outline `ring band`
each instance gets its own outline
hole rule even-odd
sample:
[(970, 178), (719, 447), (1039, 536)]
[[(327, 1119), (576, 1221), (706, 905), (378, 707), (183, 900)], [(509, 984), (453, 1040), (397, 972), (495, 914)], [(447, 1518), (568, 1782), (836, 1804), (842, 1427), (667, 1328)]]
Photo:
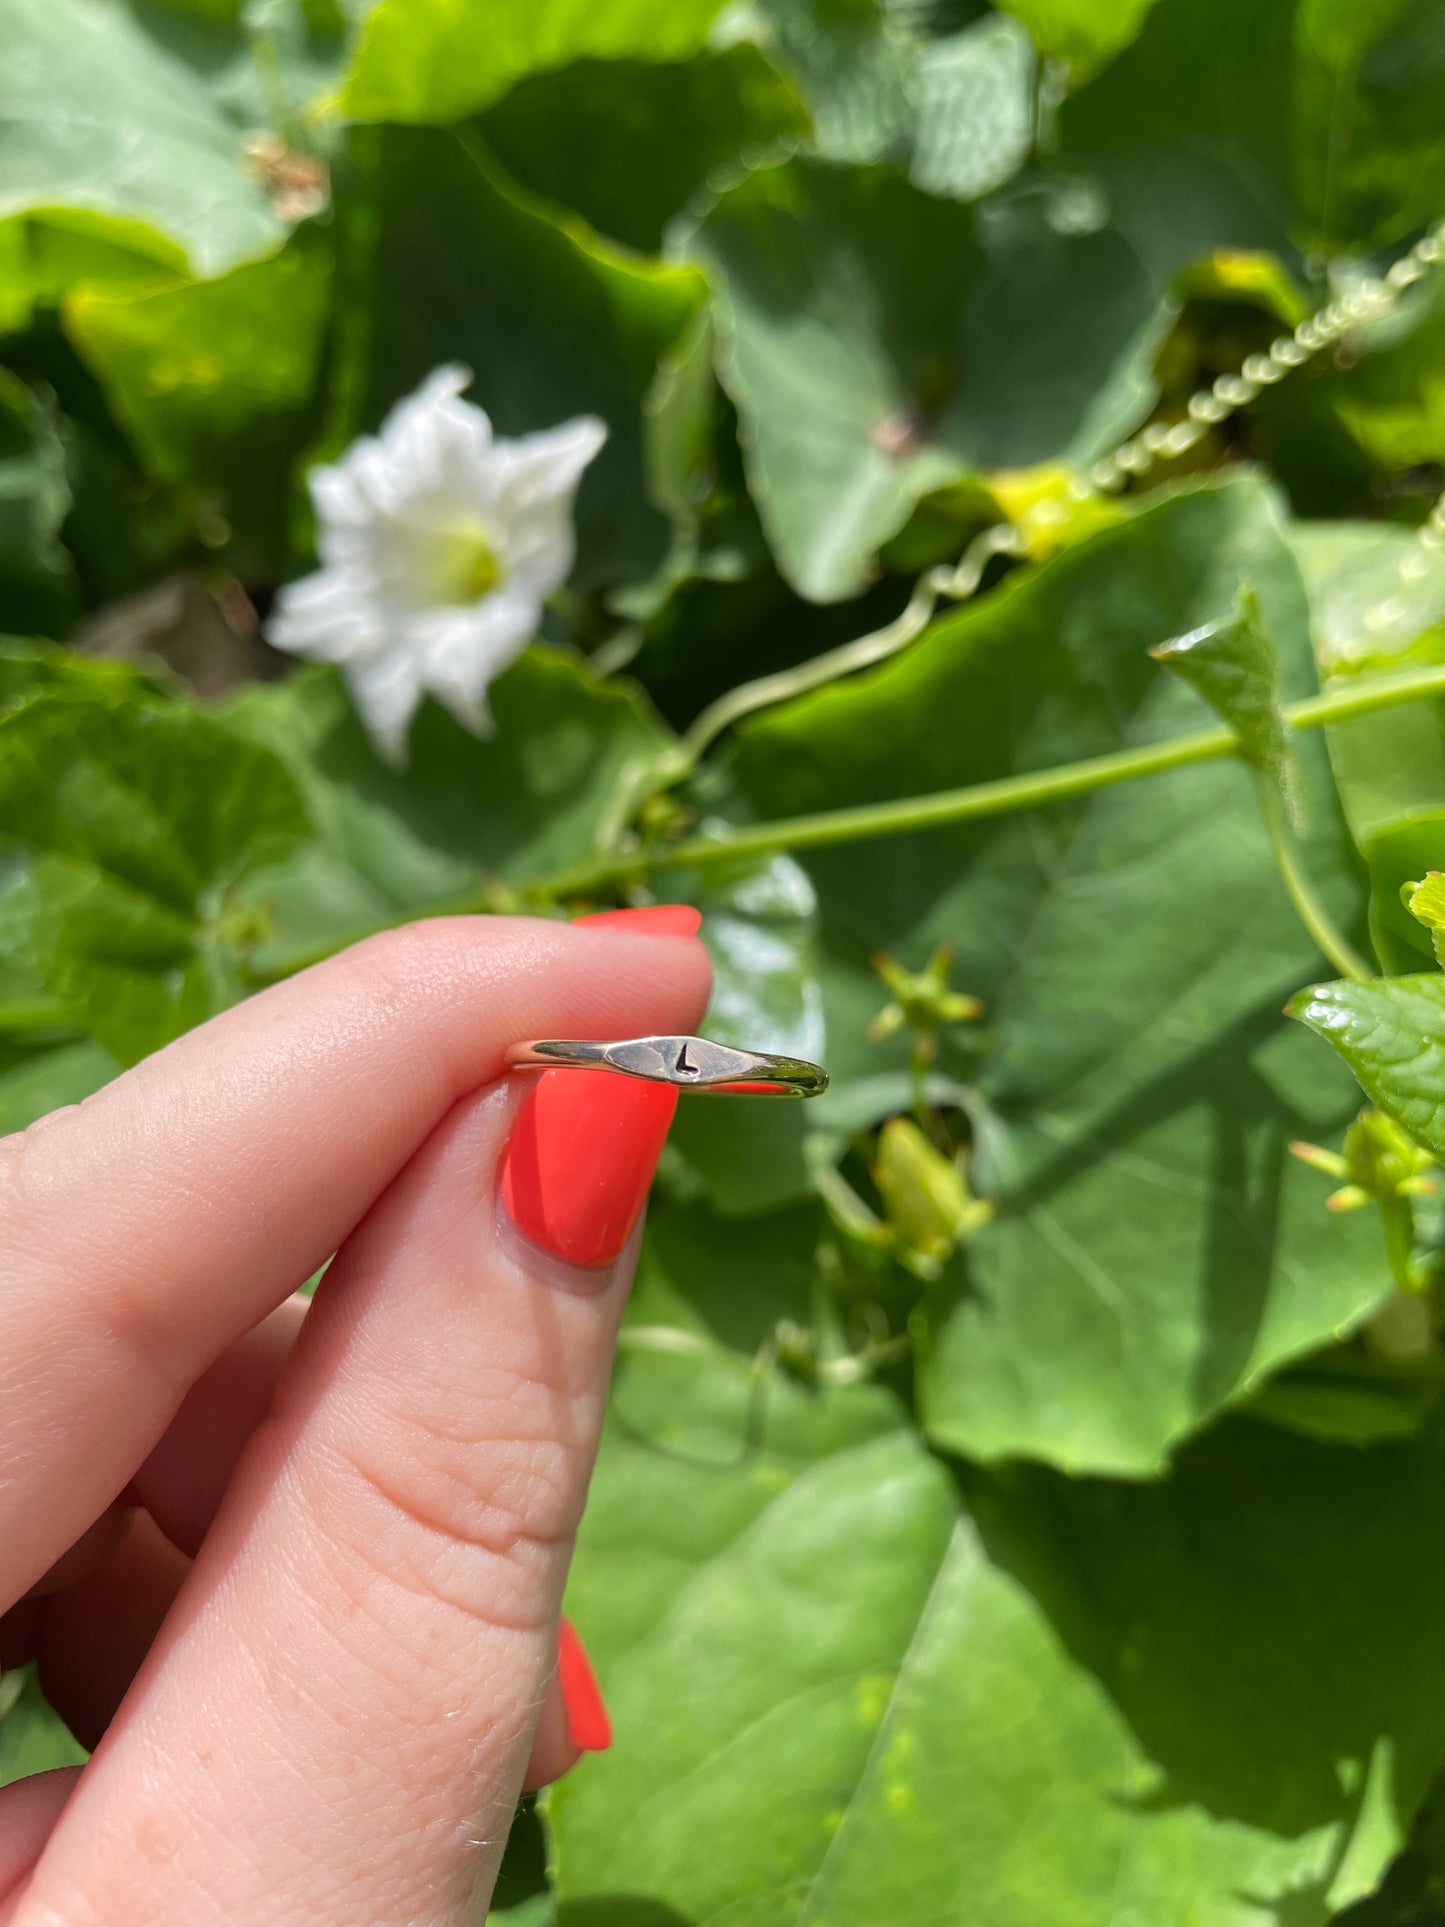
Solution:
[(811, 1097), (827, 1089), (828, 1075), (822, 1067), (798, 1058), (733, 1049), (709, 1040), (687, 1036), (654, 1036), (614, 1041), (538, 1040), (513, 1045), (506, 1054), (509, 1065), (521, 1068), (561, 1067), (609, 1071), (685, 1089), (783, 1097)]

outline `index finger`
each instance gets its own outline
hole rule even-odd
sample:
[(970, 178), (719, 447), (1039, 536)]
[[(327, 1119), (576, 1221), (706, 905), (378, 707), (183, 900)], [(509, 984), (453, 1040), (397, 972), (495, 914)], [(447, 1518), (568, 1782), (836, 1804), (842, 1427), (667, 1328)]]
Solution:
[(671, 1029), (691, 1021), (705, 992), (709, 965), (697, 940), (601, 925), (583, 928), (528, 918), (439, 918), (376, 937), (203, 1025), (85, 1101), (0, 1144), (0, 1240), (8, 1280), (0, 1305), (0, 1538), (6, 1549), (3, 1598), (17, 1598), (118, 1493), (161, 1434), (188, 1386), (207, 1364), (324, 1262), (457, 1100), (503, 1073), (507, 1044), (536, 1035), (616, 1036)]

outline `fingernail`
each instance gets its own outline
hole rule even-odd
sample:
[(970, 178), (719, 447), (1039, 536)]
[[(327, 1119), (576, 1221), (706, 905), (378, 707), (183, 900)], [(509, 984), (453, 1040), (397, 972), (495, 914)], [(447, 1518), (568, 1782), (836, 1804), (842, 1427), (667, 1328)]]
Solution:
[(622, 927), (633, 933), (649, 935), (695, 936), (701, 925), (701, 912), (691, 905), (655, 905), (645, 907), (597, 912), (574, 919), (578, 925)]
[(558, 1674), (573, 1744), (583, 1751), (606, 1751), (612, 1744), (612, 1727), (603, 1698), (583, 1644), (571, 1622), (564, 1615), (558, 1623)]
[[(614, 1075), (560, 1069), (544, 1071), (514, 1124), (503, 1162), (501, 1193), (504, 1206), (519, 1229), (536, 1244), (574, 1265), (592, 1268), (610, 1263), (623, 1249), (643, 1207), (676, 1106), (677, 1092), (669, 1087)], [(579, 922), (621, 926), (647, 935), (695, 935), (701, 917), (693, 907), (682, 905), (598, 913)]]

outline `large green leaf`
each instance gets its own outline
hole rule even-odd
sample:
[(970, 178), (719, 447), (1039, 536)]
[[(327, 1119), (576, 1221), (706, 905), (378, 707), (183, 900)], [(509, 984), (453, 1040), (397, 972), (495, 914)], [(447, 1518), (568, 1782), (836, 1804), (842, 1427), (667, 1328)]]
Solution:
[(96, 233), (67, 226), (63, 209), (54, 220), (18, 215), (0, 220), (0, 334), (29, 326), (39, 306), (58, 306), (73, 288), (82, 285), (127, 287), (156, 280), (158, 265), (154, 257), (123, 245), (118, 224), (100, 222)]
[(890, 173), (799, 161), (756, 171), (723, 197), (698, 232), (694, 248), (718, 279), (719, 367), (738, 409), (754, 498), (784, 574), (806, 595), (825, 601), (860, 589), (876, 549), (899, 527), (918, 497), (960, 473), (959, 455), (935, 438), (935, 421), (956, 380), (956, 342), (964, 293), (978, 267), (969, 213), (916, 192)]
[(0, 1787), (33, 1773), (83, 1763), (88, 1757), (44, 1699), (32, 1668), (0, 1675)]
[(1437, 217), (1445, 194), (1445, 147), (1437, 135), (1445, 99), (1445, 22), (1430, 0), (1287, 0), (1261, 9), (1245, 0), (1157, 0), (1134, 43), (1064, 107), (1061, 120), (1063, 158), (1090, 170), (1105, 186), (1115, 217), (1162, 273), (1218, 248), (1359, 248), (1395, 244), (1420, 223)]
[(578, 582), (586, 587), (645, 574), (660, 560), (667, 536), (663, 518), (644, 500), (641, 407), (660, 357), (685, 327), (705, 293), (700, 275), (685, 267), (643, 263), (601, 244), (590, 231), (526, 201), (494, 179), (479, 155), (448, 134), (422, 129), (392, 129), (369, 138), (361, 159), (382, 223), (368, 280), (342, 297), (366, 305), (371, 320), (369, 366), (362, 404), (363, 426), (374, 427), (390, 406), (444, 362), (461, 361), (474, 370), (473, 398), (487, 409), (499, 433), (521, 435), (583, 412), (596, 413), (609, 425), (609, 442), (583, 479), (578, 499)]
[(149, 474), (209, 492), (211, 515), (223, 515), (240, 535), (244, 554), (260, 553), (285, 567), (287, 516), (296, 512), (294, 464), (317, 427), (315, 393), (330, 293), (330, 247), (315, 230), (302, 230), (281, 253), (206, 283), (184, 283), (154, 292), (81, 288), (66, 305), (66, 332), (101, 384), (114, 417), (128, 430)]
[(994, 15), (960, 26), (961, 8), (902, 0), (757, 0), (743, 19), (781, 66), (794, 76), (813, 114), (815, 151), (832, 159), (859, 162), (889, 161), (905, 168), (918, 185), (938, 194), (974, 198), (1010, 179), (1028, 156), (1034, 133), (1034, 64), (1029, 37), (1011, 21)]
[(909, 175), (917, 186), (936, 194), (972, 200), (1007, 182), (1025, 162), (1034, 140), (1035, 68), (1028, 36), (1008, 20), (994, 15), (956, 33), (926, 42), (919, 50), (913, 89), (916, 104), (909, 134)]
[(228, 28), (163, 6), (128, 5), (122, 0), (0, 0), (0, 131), (0, 215), (61, 210), (142, 251), (211, 274), (277, 247), (286, 232), (260, 182), (243, 164), (243, 125), (225, 112), (213, 91), (218, 39), (243, 61), (244, 46)]
[(1156, 0), (1137, 39), (1063, 107), (1060, 121), (1063, 155), (1104, 184), (1113, 216), (1161, 277), (1219, 247), (1282, 249), (1290, 219), (1288, 89), (1291, 61), (1294, 0), (1262, 8), (1247, 0)]
[[(713, 965), (713, 988), (704, 1034), (741, 1048), (761, 1049), (818, 1061), (826, 1058), (826, 1039), (818, 977), (816, 900), (806, 872), (788, 856), (706, 872), (662, 872), (655, 885), (663, 897), (695, 903), (703, 914), (701, 934)], [(810, 1189), (803, 1142), (814, 1107), (789, 1104), (757, 1104), (746, 1098), (724, 1096), (681, 1106), (668, 1141), (669, 1170), (701, 1188), (718, 1211), (754, 1215), (807, 1195)], [(726, 826), (711, 826), (720, 837)]]
[(921, 1451), (877, 1389), (818, 1396), (779, 1377), (768, 1392), (762, 1441), (748, 1448), (751, 1391), (738, 1371), (702, 1356), (646, 1357), (623, 1366), (568, 1600), (596, 1660), (618, 1734), (612, 1753), (583, 1763), (548, 1796), (562, 1924), (595, 1927), (723, 1919), (752, 1927), (875, 1927), (880, 1921), (968, 1921), (978, 1927), (1254, 1927), (1262, 1917), (1313, 1927), (1368, 1887), (1407, 1827), (1433, 1767), (1445, 1708), (1445, 1675), (1430, 1616), (1445, 1599), (1440, 1442), (1336, 1449), (1242, 1421), (1189, 1450), (1171, 1481), (1134, 1490), (1027, 1469), (967, 1477), (963, 1495)]
[[(413, 728), (411, 770), (404, 776), (379, 760), (334, 670), (305, 669), (282, 685), (250, 689), (233, 706), (234, 722), (290, 763), (317, 828), (317, 839), (253, 881), (282, 957), (315, 942), (342, 940), (378, 925), (464, 897), (476, 899), (488, 882), (518, 887), (586, 856), (614, 796), (666, 760), (674, 741), (633, 684), (602, 684), (576, 657), (539, 645), (527, 651), (488, 692), (497, 727), (494, 738), (480, 741), (436, 704), (425, 704)], [(262, 966), (274, 954), (268, 945), (257, 956)]]
[(1307, 240), (1319, 245), (1365, 248), (1398, 243), (1420, 224), (1438, 219), (1445, 200), (1445, 146), (1439, 135), (1445, 107), (1445, 15), (1429, 0), (1298, 0), (1290, 106), (1292, 178)]
[(898, 140), (910, 121), (917, 50), (915, 37), (887, 0), (883, 0), (754, 0), (750, 23), (769, 52), (797, 81), (813, 115), (817, 150), (832, 158), (851, 161), (877, 161)]
[(24, 702), (0, 717), (0, 958), (32, 974), (56, 1002), (62, 1015), (122, 1063), (133, 1061), (244, 994), (244, 961), (257, 935), (253, 917), (239, 907), (236, 892), (250, 870), (304, 837), (309, 827), (299, 790), (278, 757), (185, 703), (96, 697), (60, 690)]
[(700, 50), (724, 0), (670, 0), (661, 8), (652, 0), (495, 0), (481, 9), (464, 0), (381, 0), (367, 16), (341, 102), (346, 112), (359, 119), (448, 124), (496, 99), (523, 77), (585, 59), (681, 60)]
[[(924, 1304), (919, 1387), (928, 1426), (949, 1445), (977, 1456), (1035, 1455), (1076, 1467), (1137, 1474), (1156, 1470), (1167, 1448), (1284, 1358), (1317, 1344), (1372, 1305), (1389, 1283), (1371, 1226), (1324, 1214), (1316, 1180), (1286, 1154), (1290, 1138), (1330, 1139), (1358, 1103), (1350, 1082), (1279, 1023), (1280, 1004), (1319, 964), (1276, 875), (1248, 773), (1230, 762), (1177, 771), (1140, 790), (1119, 785), (1067, 805), (807, 855), (819, 899), (829, 1068), (837, 1088), (903, 1065), (903, 1042), (869, 1044), (864, 1032), (885, 998), (868, 959), (880, 947), (917, 969), (940, 941), (956, 947), (955, 983), (985, 998), (990, 1048), (980, 1071), (968, 1055), (942, 1061), (975, 1082), (976, 1176), (1000, 1211)], [(1092, 538), (942, 623), (890, 665), (777, 710), (742, 733), (735, 778), (760, 815), (789, 816), (1026, 772), (1208, 725), (1205, 705), (1148, 658), (1150, 646), (1230, 613), (1242, 582), (1251, 582), (1281, 654), (1285, 695), (1301, 695), (1314, 681), (1304, 594), (1263, 488), (1244, 476), (1171, 499)], [(1303, 862), (1338, 913), (1352, 923), (1361, 909), (1354, 864), (1318, 741), (1302, 743)]]
[(1135, 37), (1155, 0), (1002, 0), (1001, 10), (1025, 23), (1040, 53), (1064, 61), (1075, 83), (1088, 77)]
[(6, 370), (0, 367), (0, 630), (60, 631), (71, 612), (75, 591), (72, 565), (59, 537), (72, 501), (65, 448), (53, 408)]
[(858, 591), (875, 565), (876, 550), (897, 531), (921, 496), (982, 466), (1016, 467), (1053, 459), (1086, 459), (1126, 427), (1150, 395), (1137, 363), (1160, 312), (1133, 251), (1113, 231), (1061, 236), (1037, 194), (1004, 202), (979, 232), (969, 209), (920, 192), (889, 170), (796, 160), (755, 171), (723, 195), (697, 231), (694, 248), (718, 281), (719, 370), (737, 406), (753, 494), (783, 574), (806, 596), (829, 601)]
[(808, 131), (808, 118), (793, 88), (754, 45), (744, 42), (685, 63), (648, 60), (585, 61), (524, 79), (478, 119), (480, 132), (514, 177), (530, 189), (578, 213), (601, 232), (642, 252), (657, 252), (668, 221), (702, 190), (712, 170), (735, 162), (744, 151), (754, 158), (785, 139), (796, 139)]
[(0, 1136), (23, 1129), (55, 1109), (79, 1102), (113, 1078), (121, 1066), (99, 1045), (87, 1039), (39, 1044), (28, 1051), (16, 1048), (13, 1033), (0, 1033), (0, 1132)]
[(1352, 345), (1352, 364), (1335, 383), (1335, 407), (1356, 437), (1378, 462), (1389, 469), (1404, 469), (1416, 464), (1440, 462), (1445, 456), (1445, 276), (1437, 270), (1419, 287), (1408, 292), (1392, 315), (1370, 328), (1362, 329)]
[[(1416, 701), (1330, 727), (1327, 741), (1345, 813), (1372, 875), (1371, 931), (1381, 963), (1390, 971), (1418, 969), (1432, 957), (1428, 935), (1400, 904), (1401, 885), (1445, 864), (1445, 702)], [(1409, 532), (1363, 523), (1299, 525), (1290, 536), (1309, 589), (1318, 648), (1327, 687), (1345, 690), (1368, 677), (1445, 660), (1445, 568), (1428, 557)], [(1401, 571), (1426, 563), (1422, 574), (1408, 576)]]

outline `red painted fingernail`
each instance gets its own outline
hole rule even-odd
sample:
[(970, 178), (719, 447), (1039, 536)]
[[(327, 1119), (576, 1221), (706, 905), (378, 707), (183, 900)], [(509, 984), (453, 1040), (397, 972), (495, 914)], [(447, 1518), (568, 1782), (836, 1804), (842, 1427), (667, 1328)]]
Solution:
[(573, 1744), (583, 1751), (606, 1751), (612, 1744), (612, 1727), (604, 1701), (582, 1641), (570, 1621), (564, 1616), (559, 1620), (558, 1641), (558, 1674)]
[(656, 905), (644, 907), (597, 912), (575, 919), (578, 925), (622, 927), (633, 933), (649, 935), (686, 936), (696, 935), (701, 923), (701, 912), (691, 905)]
[[(623, 1249), (643, 1207), (676, 1106), (677, 1092), (669, 1087), (609, 1074), (559, 1069), (544, 1071), (514, 1124), (502, 1167), (502, 1201), (515, 1224), (533, 1241), (572, 1264), (590, 1268), (610, 1263)], [(649, 935), (693, 936), (701, 918), (691, 906), (654, 906), (638, 910), (605, 912), (578, 921), (622, 926)]]

